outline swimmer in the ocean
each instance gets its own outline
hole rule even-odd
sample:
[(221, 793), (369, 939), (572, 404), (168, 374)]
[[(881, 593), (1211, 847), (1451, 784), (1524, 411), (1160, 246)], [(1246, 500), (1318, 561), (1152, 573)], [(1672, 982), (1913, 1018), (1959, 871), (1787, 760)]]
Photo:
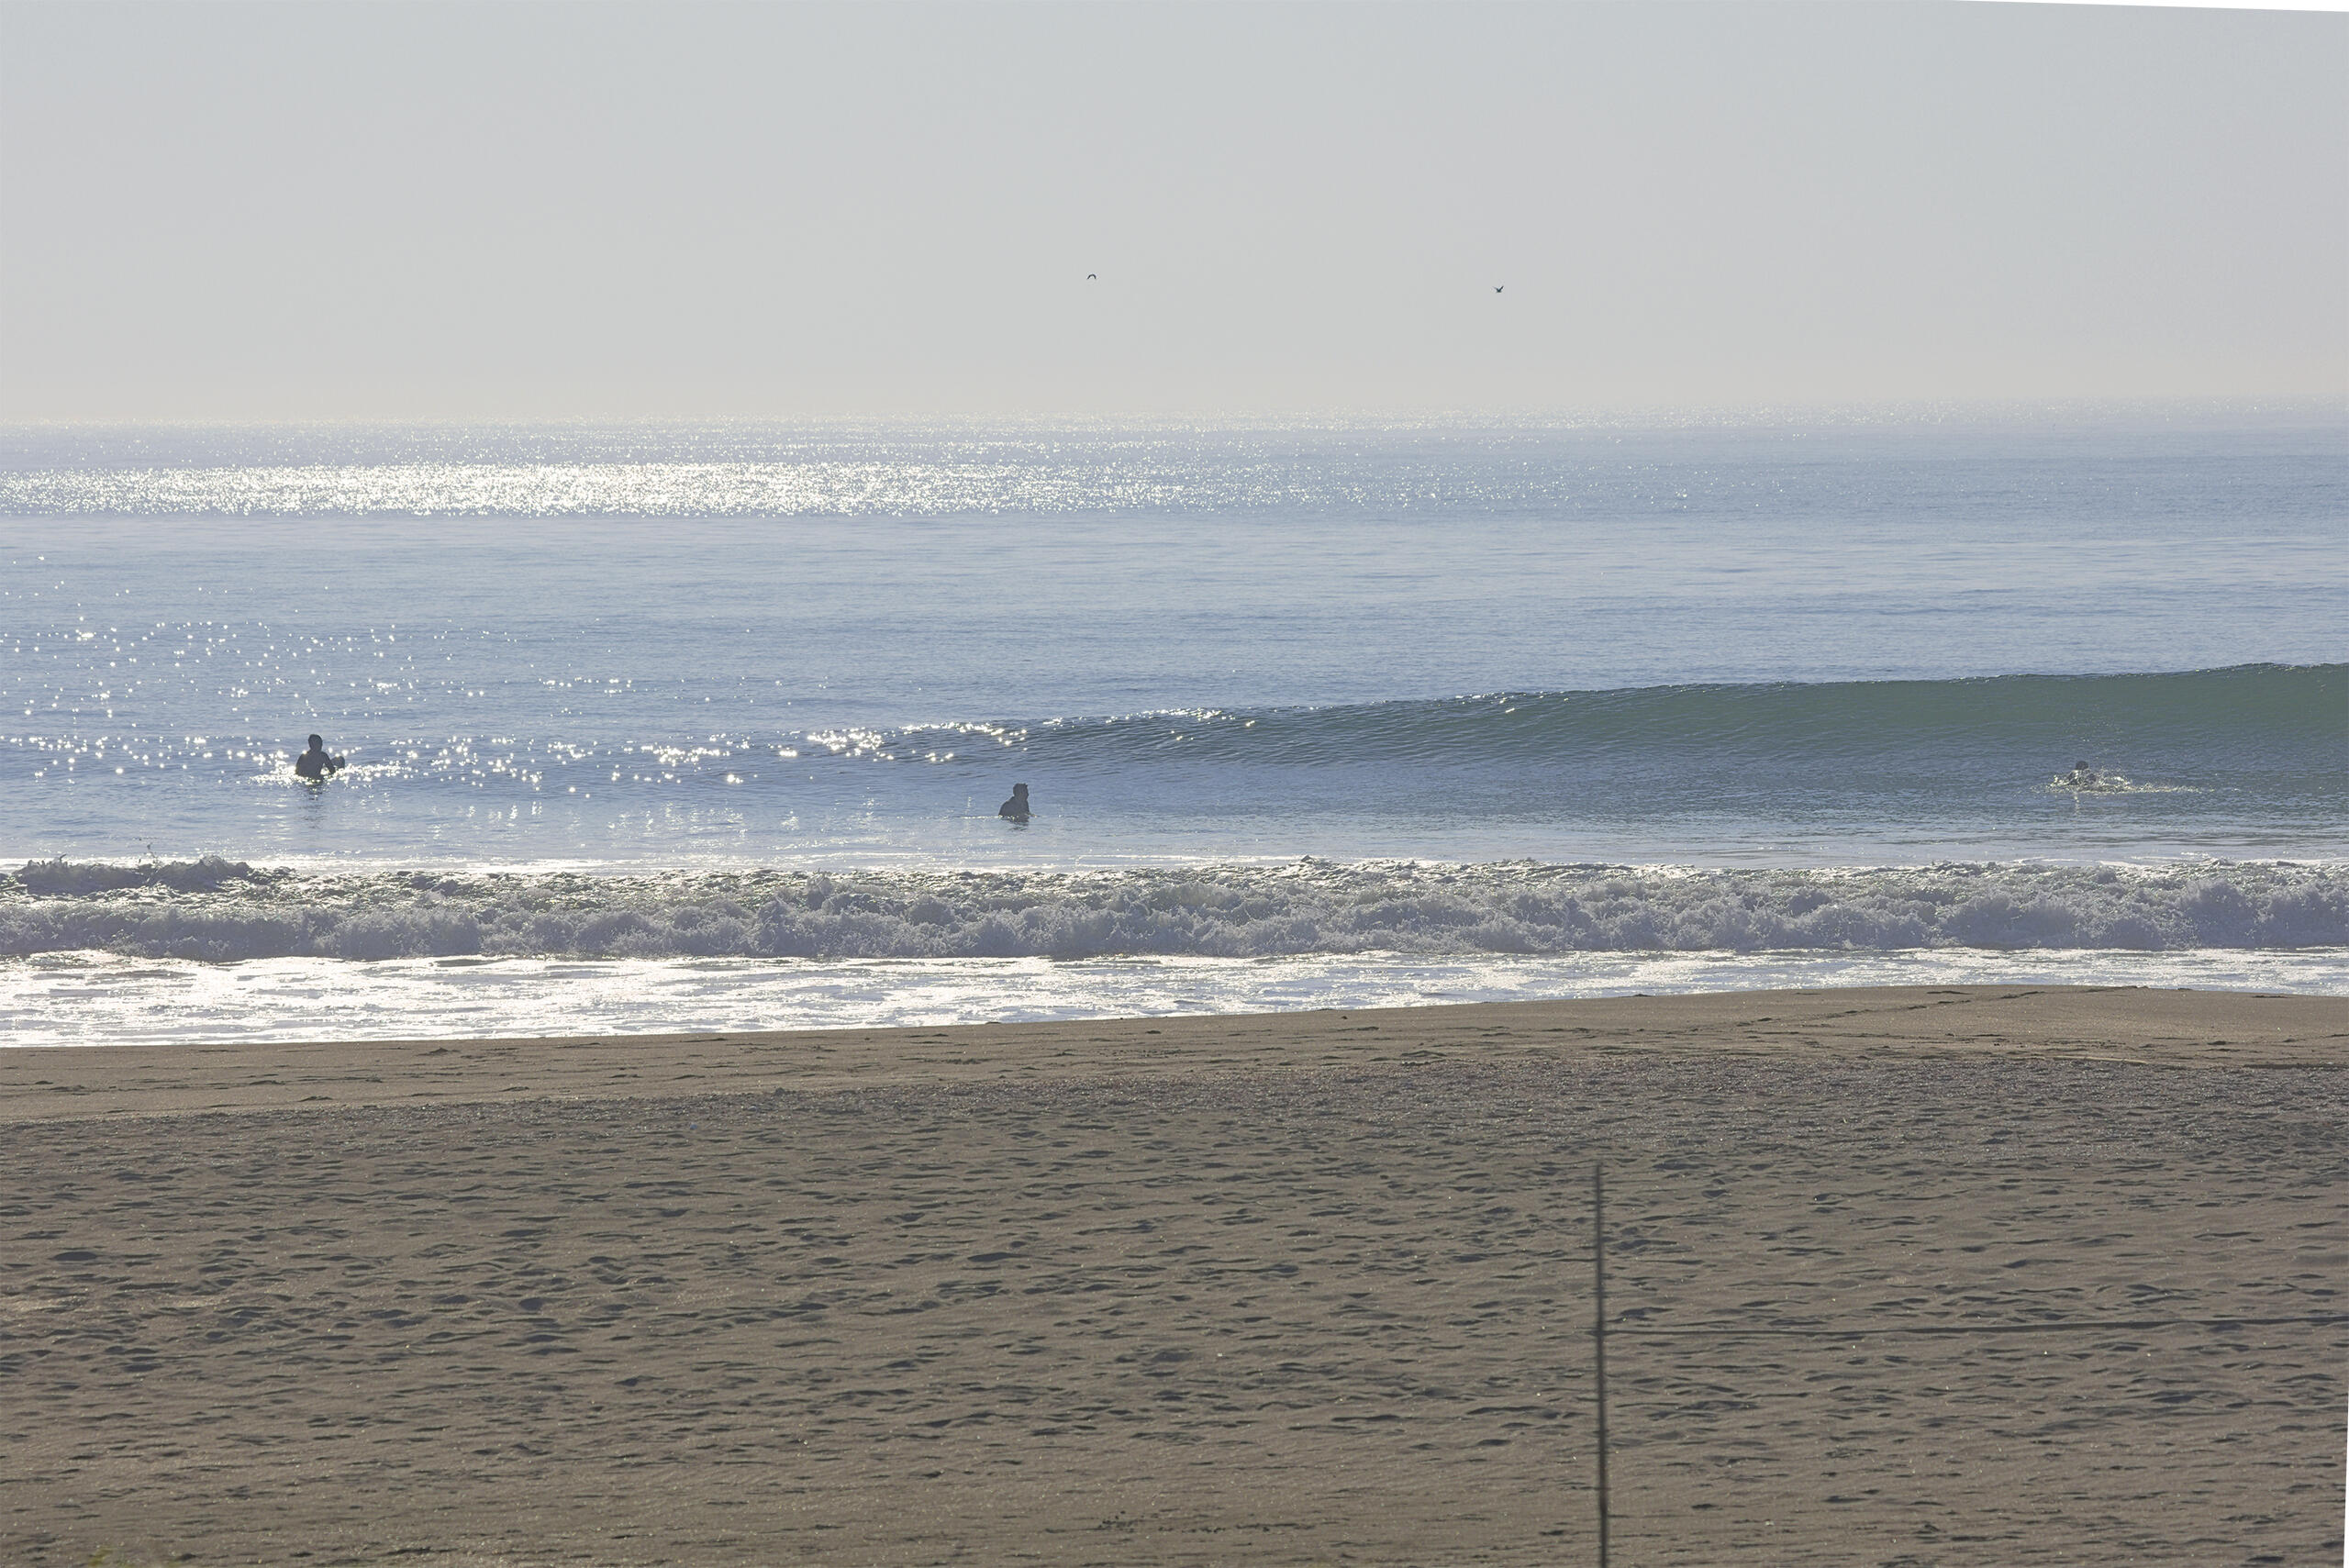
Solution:
[(2101, 782), (2098, 773), (2087, 760), (2076, 761), (2070, 772), (2062, 782), (2075, 788), (2093, 788)]
[(322, 737), (314, 733), (307, 737), (308, 749), (295, 761), (295, 771), (299, 777), (312, 781), (321, 780), (346, 765), (344, 756), (329, 755), (324, 751)]
[(1025, 824), (1031, 816), (1029, 796), (1029, 786), (1023, 783), (1013, 785), (1013, 795), (999, 807), (998, 816), (1018, 824)]

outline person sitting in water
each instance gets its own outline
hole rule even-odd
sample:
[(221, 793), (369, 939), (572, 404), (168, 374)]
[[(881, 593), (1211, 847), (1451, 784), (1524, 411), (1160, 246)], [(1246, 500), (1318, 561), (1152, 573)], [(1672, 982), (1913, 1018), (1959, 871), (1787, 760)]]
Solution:
[(322, 737), (314, 733), (307, 737), (308, 749), (295, 760), (295, 768), (297, 776), (306, 780), (321, 780), (346, 765), (342, 755), (329, 755), (324, 751)]
[(1019, 824), (1026, 823), (1031, 815), (1029, 798), (1029, 786), (1023, 783), (1013, 785), (1013, 795), (999, 807), (998, 816)]
[(2076, 761), (2070, 772), (2057, 782), (2073, 788), (2095, 788), (2101, 784), (2102, 780), (2097, 770), (2086, 760)]

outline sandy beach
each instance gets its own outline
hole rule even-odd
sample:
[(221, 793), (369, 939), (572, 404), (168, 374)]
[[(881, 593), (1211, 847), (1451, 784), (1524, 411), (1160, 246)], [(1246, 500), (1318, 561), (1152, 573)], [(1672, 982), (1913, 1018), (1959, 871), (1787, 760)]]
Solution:
[(1607, 1175), (1614, 1561), (1626, 1563), (2329, 1562), (2341, 1558), (2349, 1280), (2349, 1004), (2337, 997), (1979, 987), (1702, 995), (1403, 1010), (830, 1033), (0, 1051), (0, 1557), (81, 1564), (99, 1551), (202, 1563), (1563, 1563), (1594, 1558), (1591, 1166)]

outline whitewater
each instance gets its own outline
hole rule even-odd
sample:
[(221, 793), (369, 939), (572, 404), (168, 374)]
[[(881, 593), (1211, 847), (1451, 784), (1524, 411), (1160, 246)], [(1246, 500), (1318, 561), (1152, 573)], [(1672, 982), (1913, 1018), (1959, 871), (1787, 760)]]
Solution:
[[(1074, 426), (17, 428), (0, 437), (0, 1037), (12, 1042), (775, 1027), (1230, 1010), (1788, 984), (2014, 979), (2349, 991), (2349, 528), (2339, 411), (2219, 406), (1669, 420)], [(295, 780), (290, 759), (313, 730), (351, 765), (321, 787)], [(1025, 826), (994, 810), (1016, 781), (1038, 802)]]

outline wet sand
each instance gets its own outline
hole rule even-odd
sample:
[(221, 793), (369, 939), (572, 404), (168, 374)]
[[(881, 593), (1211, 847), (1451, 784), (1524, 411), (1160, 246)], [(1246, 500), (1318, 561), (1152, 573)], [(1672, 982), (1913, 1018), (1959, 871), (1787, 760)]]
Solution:
[(2321, 1562), (2341, 1559), (2349, 1262), (2349, 1001), (2185, 993), (1983, 987), (1742, 995), (1267, 1017), (812, 1034), (0, 1051), (0, 1559), (82, 1564), (99, 1548), (198, 1562), (608, 1563), (1553, 1563), (1593, 1559), (1590, 1166), (1609, 1180), (1609, 1425), (1618, 1563)]

